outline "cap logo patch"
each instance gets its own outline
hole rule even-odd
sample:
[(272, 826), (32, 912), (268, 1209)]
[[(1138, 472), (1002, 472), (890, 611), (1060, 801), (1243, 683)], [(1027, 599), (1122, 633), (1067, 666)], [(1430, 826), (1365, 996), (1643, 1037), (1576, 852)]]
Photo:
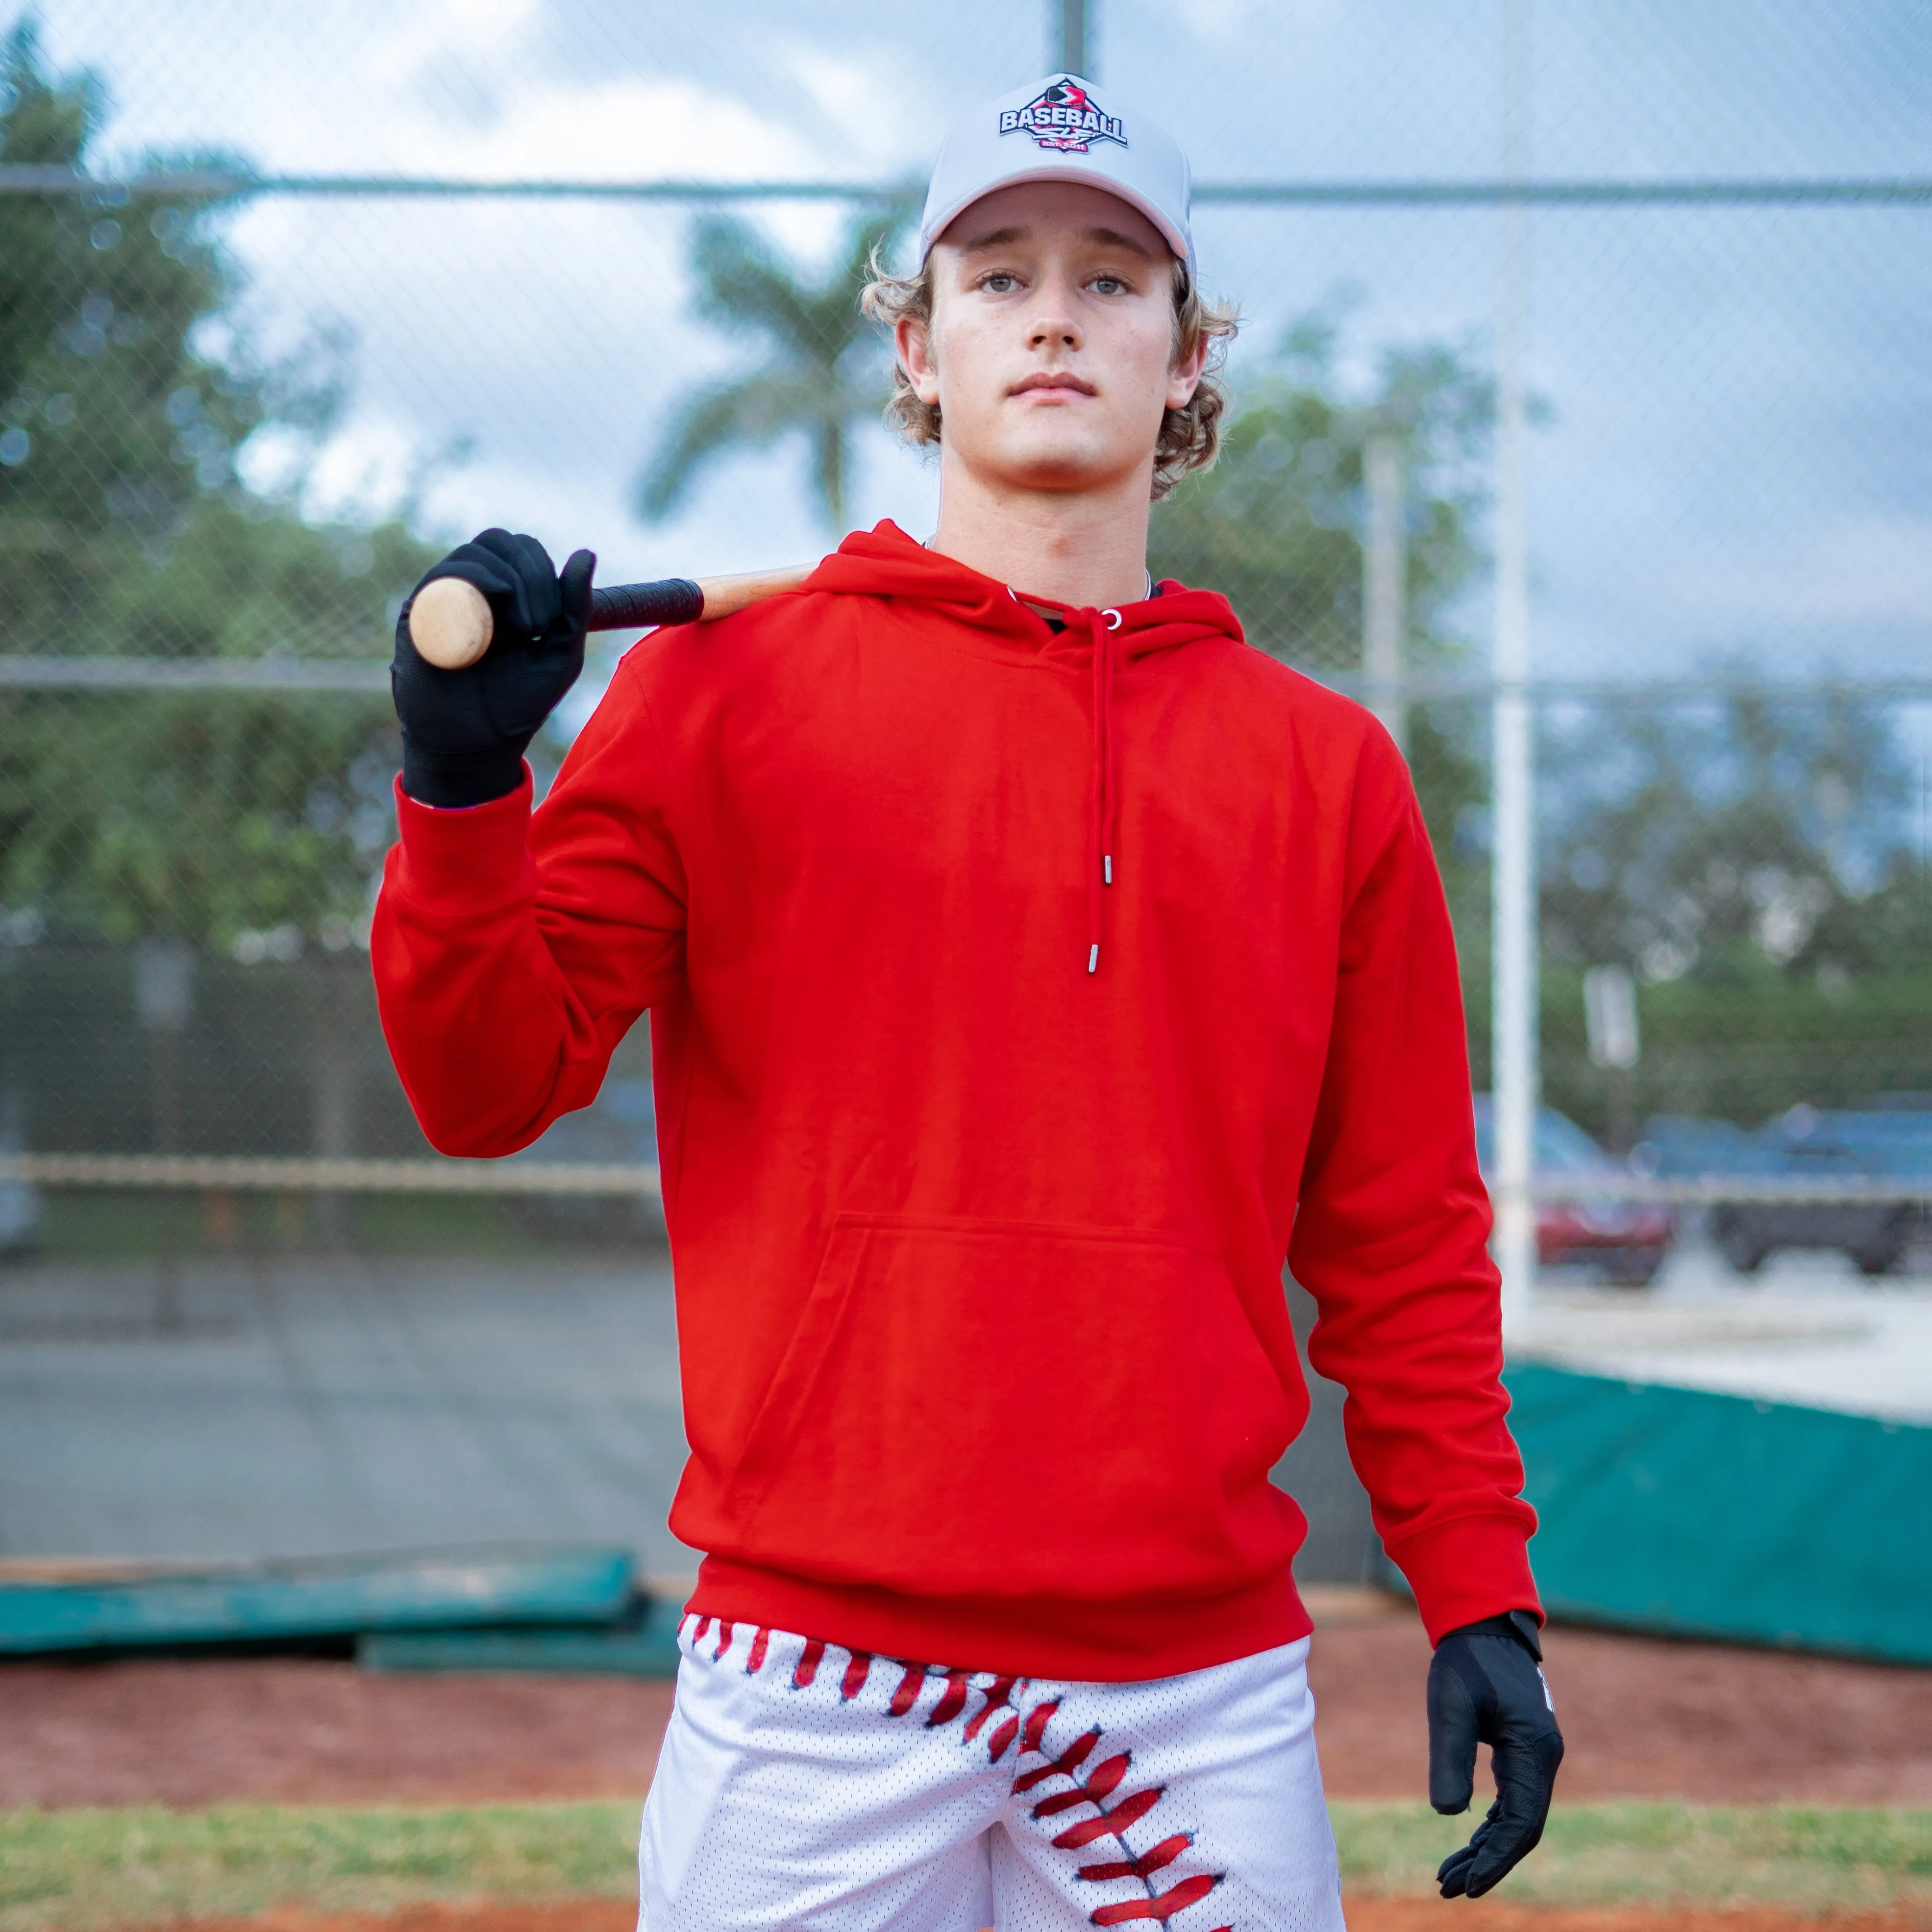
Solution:
[(1003, 110), (999, 115), (999, 134), (1024, 132), (1041, 148), (1069, 153), (1088, 153), (1095, 143), (1109, 141), (1126, 147), (1123, 119), (1107, 116), (1098, 108), (1086, 91), (1072, 80), (1060, 80), (1050, 83), (1032, 102), (1018, 110)]

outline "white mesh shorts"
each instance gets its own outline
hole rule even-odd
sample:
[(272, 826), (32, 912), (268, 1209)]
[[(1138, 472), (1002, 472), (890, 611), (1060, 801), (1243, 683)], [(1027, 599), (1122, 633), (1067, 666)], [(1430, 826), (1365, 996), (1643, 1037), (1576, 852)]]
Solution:
[(640, 1853), (642, 1932), (730, 1932), (740, 1928), (818, 1932), (1038, 1932), (1149, 1923), (1180, 1932), (1342, 1932), (1336, 1852), (1323, 1798), (1302, 1641), (1212, 1668), (1143, 1683), (1093, 1683), (1018, 1678), (901, 1662), (770, 1630), (686, 1616), (674, 1710), (644, 1814)]

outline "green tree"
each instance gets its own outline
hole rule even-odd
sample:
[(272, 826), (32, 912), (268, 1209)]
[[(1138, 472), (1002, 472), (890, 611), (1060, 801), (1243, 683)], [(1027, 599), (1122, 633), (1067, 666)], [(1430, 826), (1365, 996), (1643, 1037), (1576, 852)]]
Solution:
[(652, 521), (669, 515), (710, 462), (740, 448), (764, 448), (783, 437), (802, 434), (811, 448), (812, 494), (832, 532), (843, 534), (853, 425), (878, 417), (886, 398), (884, 346), (857, 307), (874, 252), (885, 247), (904, 222), (903, 211), (896, 209), (858, 219), (848, 230), (832, 272), (817, 278), (784, 256), (746, 224), (724, 217), (698, 224), (692, 248), (698, 314), (734, 334), (763, 339), (769, 352), (759, 368), (701, 389), (677, 415), (638, 480), (635, 500), (640, 514)]
[[(1464, 648), (1448, 628), (1448, 609), (1483, 560), (1474, 531), (1486, 499), (1482, 466), (1492, 412), (1492, 386), (1460, 350), (1441, 344), (1384, 352), (1370, 394), (1347, 394), (1338, 372), (1339, 329), (1333, 317), (1317, 314), (1292, 326), (1272, 356), (1244, 377), (1214, 468), (1190, 479), (1153, 514), (1150, 555), (1156, 574), (1221, 591), (1233, 604), (1251, 643), (1320, 676), (1359, 672), (1363, 655), (1363, 451), (1371, 435), (1394, 439), (1402, 454), (1406, 482), (1407, 654), (1411, 672), (1426, 674), (1453, 663)], [(1486, 794), (1481, 763), (1473, 754), (1474, 718), (1469, 710), (1436, 706), (1410, 713), (1409, 761), (1465, 934), (1479, 948), (1484, 886), (1466, 824)]]
[(1390, 349), (1382, 355), (1373, 391), (1363, 398), (1346, 394), (1336, 369), (1340, 330), (1332, 318), (1317, 314), (1293, 325), (1271, 358), (1244, 379), (1215, 467), (1186, 482), (1154, 519), (1152, 549), (1163, 571), (1223, 591), (1241, 614), (1251, 642), (1300, 668), (1318, 672), (1354, 671), (1361, 665), (1363, 451), (1371, 436), (1393, 439), (1402, 454), (1405, 473), (1410, 661), (1420, 668), (1438, 666), (1460, 648), (1444, 628), (1446, 608), (1482, 560), (1473, 532), (1486, 498), (1483, 461), (1492, 414), (1492, 385), (1460, 352), (1444, 344)]
[(1555, 961), (1624, 963), (1654, 983), (1691, 976), (1709, 984), (1740, 983), (1769, 972), (1837, 978), (1880, 968), (1892, 950), (1866, 931), (1876, 898), (1903, 890), (1917, 868), (1898, 835), (1909, 774), (1882, 709), (1834, 693), (1795, 701), (1742, 688), (1719, 702), (1696, 708), (1605, 707), (1582, 723), (1552, 727), (1547, 760), (1564, 773), (1547, 830), (1543, 899), (1545, 952)]
[(1932, 990), (1918, 963), (1932, 953), (1932, 876), (1906, 839), (1910, 765), (1883, 707), (1834, 693), (1794, 699), (1739, 687), (1720, 701), (1652, 708), (1628, 702), (1545, 723), (1544, 766), (1562, 779), (1546, 782), (1542, 892), (1545, 1087), (1555, 1103), (1598, 1129), (1611, 1117), (1613, 1085), (1585, 1052), (1581, 974), (1593, 964), (1628, 965), (1639, 978), (1644, 1055), (1631, 1084), (1635, 1112), (1714, 1114), (1749, 1125), (1799, 1101), (1841, 1105), (1883, 1088), (1932, 1087)]
[[(343, 397), (344, 346), (322, 338), (280, 363), (257, 357), (233, 320), (242, 279), (220, 242), (217, 202), (113, 205), (99, 196), (0, 197), (0, 652), (17, 657), (246, 658), (373, 655), (384, 650), (392, 604), (434, 555), (395, 520), (374, 529), (304, 524), (292, 490), (272, 500), (244, 487), (236, 458), (250, 436), (269, 427), (314, 446)], [(242, 930), (292, 924), (312, 934), (358, 910), (385, 828), (392, 726), (382, 698), (284, 697), (265, 692), (34, 689), (14, 681), (0, 692), (0, 902), (79, 934), (171, 934), (224, 947)], [(92, 75), (50, 73), (30, 22), (20, 22), (0, 52), (0, 160), (82, 167), (104, 113), (104, 90)], [(209, 156), (151, 157), (179, 166)]]

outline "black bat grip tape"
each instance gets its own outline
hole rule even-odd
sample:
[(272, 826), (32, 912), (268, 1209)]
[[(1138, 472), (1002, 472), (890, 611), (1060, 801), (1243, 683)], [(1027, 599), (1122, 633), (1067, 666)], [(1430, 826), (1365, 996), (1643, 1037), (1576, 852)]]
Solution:
[(596, 631), (636, 628), (698, 622), (703, 614), (704, 598), (698, 584), (689, 580), (674, 579), (596, 589), (592, 592), (588, 629)]

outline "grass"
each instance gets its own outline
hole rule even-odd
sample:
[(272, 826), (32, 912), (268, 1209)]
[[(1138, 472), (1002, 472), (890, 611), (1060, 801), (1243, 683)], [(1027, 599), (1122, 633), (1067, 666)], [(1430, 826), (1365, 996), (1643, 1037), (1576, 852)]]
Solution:
[(224, 1806), (184, 1814), (153, 1808), (0, 1812), (0, 1927), (5, 1932), (85, 1932), (89, 1928), (156, 1924), (191, 1916), (242, 1916), (281, 1903), (340, 1911), (384, 1911), (422, 1900), (469, 1896), (518, 1899), (623, 1894), (634, 1889), (637, 1806), (613, 1803), (394, 1809)]
[[(1558, 1805), (1539, 1848), (1507, 1881), (1498, 1895), (1525, 1904), (1574, 1906), (1675, 1903), (1711, 1906), (1762, 1902), (1798, 1912), (1932, 1904), (1932, 1810), (1802, 1807), (1710, 1808), (1675, 1803), (1624, 1802)], [(1364, 1892), (1402, 1892), (1430, 1890), (1436, 1865), (1468, 1836), (1476, 1816), (1444, 1819), (1418, 1804), (1338, 1802), (1331, 1807), (1345, 1885)]]
[[(506, 1900), (632, 1894), (637, 1807), (626, 1803), (403, 1809), (227, 1806), (185, 1814), (148, 1808), (0, 1813), (0, 1932), (88, 1932), (200, 1916), (243, 1916), (279, 1904), (378, 1912), (424, 1900), (484, 1896)], [(1561, 1807), (1543, 1845), (1499, 1894), (1525, 1904), (1582, 1906), (1670, 1901), (1706, 1905), (1772, 1903), (1797, 1912), (1932, 1905), (1932, 1810), (1798, 1808), (1724, 1808), (1632, 1802)], [(1345, 1882), (1356, 1892), (1428, 1892), (1435, 1864), (1467, 1834), (1472, 1820), (1442, 1820), (1419, 1805), (1339, 1802), (1333, 1808)]]

